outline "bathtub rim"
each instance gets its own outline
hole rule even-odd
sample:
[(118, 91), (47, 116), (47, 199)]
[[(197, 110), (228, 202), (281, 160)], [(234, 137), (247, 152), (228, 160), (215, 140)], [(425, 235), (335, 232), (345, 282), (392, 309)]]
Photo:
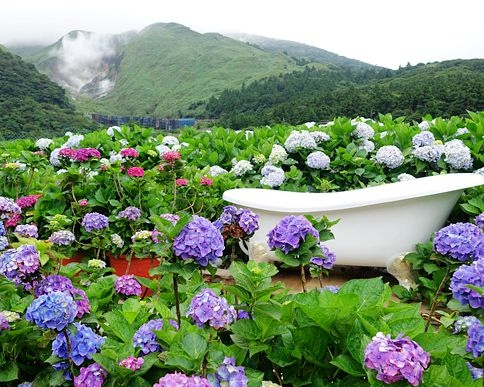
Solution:
[(405, 181), (390, 183), (347, 191), (319, 193), (284, 191), (261, 188), (237, 188), (228, 190), (223, 193), (223, 200), (241, 206), (268, 211), (290, 213), (308, 213), (347, 209), (374, 205), (393, 202), (455, 191), (463, 191), (468, 188), (484, 185), (484, 176), (476, 173), (451, 173), (422, 177)]

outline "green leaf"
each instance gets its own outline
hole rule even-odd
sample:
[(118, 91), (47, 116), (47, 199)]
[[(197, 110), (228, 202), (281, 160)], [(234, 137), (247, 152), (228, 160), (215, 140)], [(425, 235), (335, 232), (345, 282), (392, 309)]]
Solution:
[(181, 343), (181, 347), (190, 358), (195, 359), (201, 359), (205, 354), (207, 350), (208, 345), (206, 339), (200, 335), (195, 333), (189, 333), (184, 336)]
[(18, 371), (19, 371), (18, 367), (16, 363), (12, 361), (8, 361), (6, 364), (0, 367), (0, 382), (5, 382), (12, 381), (18, 379)]
[(347, 373), (354, 376), (364, 376), (367, 374), (363, 368), (362, 364), (357, 362), (354, 358), (347, 354), (341, 354), (332, 360), (330, 363)]
[(141, 305), (138, 299), (133, 298), (129, 298), (123, 303), (122, 308), (122, 314), (128, 323), (131, 324), (135, 321), (140, 311)]

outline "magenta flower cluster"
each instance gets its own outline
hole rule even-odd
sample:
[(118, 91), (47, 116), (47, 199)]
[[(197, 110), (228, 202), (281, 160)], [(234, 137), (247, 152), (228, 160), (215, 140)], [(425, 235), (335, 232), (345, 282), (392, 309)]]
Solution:
[(6, 278), (18, 285), (22, 284), (26, 285), (38, 274), (37, 272), (40, 267), (40, 258), (39, 253), (34, 245), (23, 245), (15, 249), (10, 249), (5, 251), (0, 257), (0, 274), (4, 275)]
[(71, 161), (84, 162), (88, 161), (92, 158), (97, 158), (97, 159), (101, 158), (101, 154), (97, 149), (93, 148), (81, 148), (77, 149), (67, 148), (62, 148), (59, 152), (59, 156), (64, 157), (68, 157)]
[(72, 297), (62, 292), (58, 292), (56, 291), (36, 298), (28, 307), (25, 316), (26, 320), (32, 322), (42, 329), (53, 329), (61, 332), (67, 325), (73, 322), (77, 314), (77, 307)]
[(305, 217), (301, 215), (297, 216), (291, 215), (282, 218), (276, 226), (267, 234), (268, 238), (268, 244), (271, 249), (281, 249), (286, 254), (300, 247), (300, 246), (306, 239), (307, 235), (311, 235), (319, 241), (319, 233)]
[(106, 370), (96, 363), (92, 363), (87, 367), (82, 367), (78, 376), (74, 377), (74, 387), (101, 387), (107, 377), (108, 374)]
[(434, 251), (460, 261), (463, 262), (470, 260), (475, 260), (481, 257), (484, 257), (484, 234), (482, 230), (474, 224), (459, 222), (445, 227), (436, 232), (433, 243)]
[(82, 364), (87, 359), (92, 359), (92, 355), (98, 352), (101, 347), (105, 342), (105, 338), (96, 334), (91, 328), (81, 323), (74, 323), (76, 330), (75, 335), (69, 330), (67, 334), (69, 338), (70, 346), (70, 352), (69, 354), (68, 345), (64, 333), (62, 332), (58, 334), (52, 344), (52, 353), (53, 355), (66, 360), (71, 358), (74, 364), (78, 366)]
[(245, 373), (244, 367), (235, 365), (235, 359), (233, 358), (226, 357), (223, 362), (218, 368), (214, 375), (210, 375), (209, 379), (213, 387), (235, 386), (238, 387), (247, 387), (248, 379)]
[(123, 210), (118, 213), (118, 217), (121, 218), (127, 219), (133, 221), (135, 221), (141, 218), (141, 210), (138, 208), (133, 206), (129, 206)]
[(120, 150), (119, 154), (125, 157), (129, 157), (136, 158), (139, 156), (139, 152), (136, 149), (132, 148), (124, 148)]
[(92, 212), (84, 215), (82, 222), (82, 225), (88, 233), (94, 230), (100, 230), (109, 226), (109, 221), (107, 217), (97, 212)]
[(216, 265), (223, 255), (224, 246), (223, 237), (217, 228), (208, 220), (200, 216), (194, 215), (193, 220), (184, 227), (180, 233), (174, 240), (173, 245), (174, 253), (183, 260), (192, 259), (202, 266), (206, 266), (210, 263)]
[(428, 367), (430, 360), (430, 355), (426, 352), (414, 341), (407, 337), (403, 337), (400, 334), (396, 339), (392, 339), (390, 335), (385, 335), (379, 332), (366, 347), (364, 353), (364, 363), (366, 367), (377, 371), (377, 379), (388, 384), (397, 382), (401, 380), (405, 380), (413, 386), (419, 385), (422, 379), (423, 371)]
[(140, 167), (132, 167), (127, 170), (127, 174), (132, 177), (143, 177), (145, 173), (145, 171)]
[(22, 209), (24, 208), (33, 207), (36, 203), (41, 195), (27, 195), (29, 196), (24, 196), (20, 197), (16, 200), (16, 204)]
[(192, 299), (186, 316), (192, 318), (198, 327), (209, 326), (216, 329), (222, 328), (236, 321), (237, 317), (237, 313), (234, 307), (229, 305), (226, 299), (217, 295), (210, 288), (205, 288), (195, 295)]
[[(208, 380), (200, 376), (188, 376), (182, 373), (175, 372), (173, 373), (164, 375), (158, 382), (153, 385), (153, 387), (213, 387)], [(234, 385), (233, 387), (239, 387)]]
[(139, 283), (133, 275), (123, 275), (116, 279), (115, 286), (116, 293), (128, 296), (134, 295), (136, 296), (140, 296), (142, 292), (141, 284)]

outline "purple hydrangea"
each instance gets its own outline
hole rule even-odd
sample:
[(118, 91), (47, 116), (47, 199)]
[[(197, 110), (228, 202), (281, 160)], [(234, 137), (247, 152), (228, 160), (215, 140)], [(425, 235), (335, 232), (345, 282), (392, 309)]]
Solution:
[(5, 251), (0, 257), (0, 274), (2, 274), (17, 285), (24, 284), (24, 285), (28, 284), (30, 279), (34, 278), (38, 273), (40, 266), (40, 256), (34, 245), (23, 245), (15, 249), (10, 249)]
[(223, 231), (225, 225), (235, 225), (239, 226), (242, 231), (248, 236), (252, 235), (259, 227), (259, 216), (249, 209), (239, 209), (236, 207), (231, 205), (229, 206), (225, 206), (222, 213), (218, 219), (213, 223), (217, 228)]
[(306, 239), (307, 235), (311, 235), (315, 238), (319, 240), (319, 233), (305, 217), (301, 215), (297, 216), (291, 215), (282, 218), (276, 226), (267, 234), (268, 238), (268, 244), (271, 249), (281, 249), (286, 254), (300, 247), (301, 243)]
[(484, 287), (484, 259), (479, 259), (468, 265), (462, 265), (454, 272), (451, 279), (450, 288), (453, 294), (453, 297), (463, 305), (469, 305), (473, 308), (484, 308), (484, 299), (482, 295), (468, 287), (468, 285), (473, 285), (477, 287)]
[(328, 247), (322, 244), (320, 244), (321, 251), (323, 255), (323, 257), (313, 257), (310, 259), (310, 263), (319, 267), (326, 269), (332, 269), (336, 260), (336, 257), (335, 253), (331, 252)]
[(235, 359), (233, 358), (226, 357), (223, 362), (218, 368), (214, 375), (209, 375), (209, 379), (213, 387), (222, 387), (226, 386), (241, 387), (247, 387), (248, 379), (245, 373), (244, 367), (235, 365)]
[(105, 380), (108, 374), (106, 370), (96, 363), (92, 363), (87, 367), (82, 367), (78, 376), (74, 377), (74, 387), (101, 387)]
[(430, 355), (426, 352), (414, 341), (407, 337), (403, 337), (400, 334), (396, 339), (392, 339), (390, 335), (385, 335), (379, 332), (366, 347), (364, 353), (364, 363), (366, 367), (377, 371), (377, 379), (388, 384), (402, 380), (406, 380), (413, 386), (417, 386), (421, 381), (424, 369), (428, 367), (430, 360)]
[(10, 327), (6, 317), (1, 311), (0, 314), (0, 333), (3, 330), (8, 330)]
[(175, 214), (167, 213), (163, 213), (165, 214), (161, 214), (160, 217), (169, 221), (174, 225), (176, 225), (180, 218), (180, 216)]
[(320, 170), (328, 168), (330, 163), (330, 159), (324, 152), (320, 151), (316, 151), (311, 153), (307, 156), (306, 164), (309, 168), (316, 169), (320, 169)]
[(478, 324), (479, 320), (474, 316), (459, 316), (453, 325), (454, 325), (453, 334), (456, 334), (462, 332), (467, 332), (468, 328), (473, 324), (477, 322)]
[(49, 294), (53, 292), (63, 292), (72, 297), (76, 303), (77, 309), (77, 318), (81, 318), (85, 314), (90, 313), (90, 305), (89, 300), (86, 294), (83, 290), (74, 287), (70, 279), (61, 275), (51, 275), (46, 277), (36, 284), (34, 288), (35, 295), (38, 296)]
[(144, 362), (144, 359), (141, 357), (136, 358), (132, 356), (130, 356), (126, 358), (119, 362), (119, 365), (126, 368), (134, 371), (140, 369)]
[(467, 367), (468, 367), (470, 372), (473, 379), (473, 380), (477, 380), (478, 379), (483, 378), (483, 369), (481, 368), (474, 367), (473, 365), (468, 362), (466, 362)]
[(472, 353), (475, 358), (479, 357), (480, 355), (484, 353), (484, 327), (479, 321), (471, 325), (468, 330), (468, 340), (466, 346), (466, 350)]
[(131, 295), (140, 296), (142, 292), (141, 284), (139, 283), (133, 275), (121, 275), (116, 281), (114, 286), (117, 293), (120, 294), (129, 296)]
[(339, 291), (339, 287), (337, 286), (332, 285), (328, 285), (323, 288), (323, 289), (331, 292), (335, 294), (337, 294)]
[(36, 225), (25, 224), (21, 224), (16, 226), (14, 232), (16, 233), (21, 237), (23, 237), (38, 238), (38, 229)]
[(468, 261), (470, 259), (474, 261), (479, 258), (484, 257), (484, 232), (478, 227), (470, 223), (465, 223), (459, 222), (445, 227), (436, 232), (433, 244), (435, 251), (443, 255), (447, 255), (462, 262)]
[(180, 257), (182, 260), (193, 259), (202, 266), (206, 266), (210, 263), (215, 265), (220, 261), (223, 254), (224, 246), (223, 237), (217, 228), (208, 220), (200, 216), (194, 215), (193, 220), (184, 227), (178, 236), (174, 239), (173, 248), (176, 256)]
[(52, 243), (59, 246), (67, 246), (72, 244), (75, 240), (75, 236), (71, 231), (67, 230), (59, 230), (61, 231), (56, 231), (52, 233), (48, 240)]
[(58, 334), (54, 341), (52, 343), (52, 354), (62, 359), (67, 359), (71, 358), (74, 363), (79, 366), (87, 359), (92, 359), (92, 355), (98, 352), (105, 340), (105, 338), (96, 334), (91, 328), (80, 323), (74, 323), (76, 330), (75, 335), (70, 331), (66, 331), (69, 338), (71, 349), (70, 355), (68, 352), (68, 348), (66, 338), (63, 332)]
[(161, 347), (157, 340), (157, 337), (154, 331), (161, 330), (163, 326), (163, 319), (155, 319), (149, 321), (141, 326), (136, 332), (133, 337), (133, 343), (134, 347), (140, 347), (143, 354), (147, 354), (153, 352), (161, 350)]
[(474, 220), (475, 223), (479, 228), (484, 229), (484, 213), (481, 213), (481, 214), (475, 217)]
[(153, 385), (153, 387), (213, 387), (208, 380), (202, 377), (198, 376), (188, 376), (182, 373), (175, 372), (171, 374), (167, 374), (160, 378), (158, 382)]
[(26, 320), (34, 323), (39, 327), (43, 329), (54, 329), (61, 332), (67, 325), (74, 321), (77, 314), (77, 307), (72, 297), (62, 292), (53, 292), (46, 295), (43, 295), (33, 301), (27, 309), (25, 316)]
[(121, 218), (127, 219), (133, 221), (135, 221), (141, 218), (141, 211), (137, 207), (131, 206), (118, 213), (118, 217)]
[(215, 294), (211, 289), (207, 288), (203, 289), (192, 298), (189, 309), (186, 316), (193, 319), (197, 326), (202, 327), (207, 325), (216, 329), (222, 328), (236, 321), (237, 317), (237, 313), (234, 307), (229, 305), (226, 299)]
[(4, 236), (6, 235), (6, 231), (3, 221), (0, 221), (0, 236)]
[(249, 314), (246, 310), (242, 309), (239, 309), (237, 312), (237, 320), (244, 319), (249, 319), (251, 318)]
[(222, 213), (219, 218), (219, 220), (222, 224), (226, 225), (230, 224), (235, 223), (237, 222), (239, 209), (235, 206), (231, 205), (224, 207)]
[(20, 206), (16, 203), (12, 199), (1, 196), (0, 197), (0, 219), (8, 219), (14, 214), (21, 214), (21, 210)]
[(100, 230), (109, 226), (109, 221), (107, 217), (106, 216), (96, 212), (91, 212), (93, 213), (88, 213), (84, 215), (82, 222), (82, 226), (84, 227), (87, 232), (91, 232), (93, 230)]
[(32, 382), (24, 382), (19, 384), (18, 383), (17, 387), (32, 387)]

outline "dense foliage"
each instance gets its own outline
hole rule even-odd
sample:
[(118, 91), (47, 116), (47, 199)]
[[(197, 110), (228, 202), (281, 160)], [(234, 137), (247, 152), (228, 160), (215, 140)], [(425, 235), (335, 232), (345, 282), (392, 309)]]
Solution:
[(37, 71), (34, 66), (25, 62), (19, 57), (11, 54), (5, 50), (0, 50), (0, 140), (28, 137), (33, 138), (49, 135), (53, 136), (62, 134), (67, 128), (74, 127), (78, 130), (86, 129), (94, 127), (91, 122), (79, 114), (75, 113), (74, 109), (62, 88)]
[(370, 69), (359, 71), (352, 71), (340, 68), (334, 68), (330, 71), (307, 67), (305, 71), (270, 77), (263, 81), (253, 83), (236, 90), (225, 90), (218, 98), (212, 97), (207, 104), (205, 116), (217, 119), (220, 125), (239, 129), (266, 123), (284, 122), (295, 124), (306, 121), (319, 121), (330, 120), (337, 116), (361, 116), (375, 118), (381, 113), (389, 113), (395, 116), (405, 116), (409, 119), (419, 119), (427, 114), (434, 116), (448, 117), (461, 114), (467, 110), (480, 110), (484, 108), (484, 60), (455, 60), (424, 65), (410, 66), (393, 71), (388, 69)]

